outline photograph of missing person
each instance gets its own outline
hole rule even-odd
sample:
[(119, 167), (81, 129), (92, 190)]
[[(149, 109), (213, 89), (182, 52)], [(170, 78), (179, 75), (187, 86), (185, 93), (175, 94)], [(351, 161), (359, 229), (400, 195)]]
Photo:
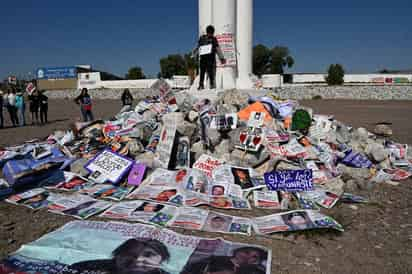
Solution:
[(147, 202), (144, 202), (144, 203), (134, 210), (134, 212), (140, 212), (138, 211), (149, 212), (158, 212), (164, 208), (164, 205)]
[(232, 167), (231, 170), (234, 177), (235, 183), (235, 184), (239, 185), (242, 189), (246, 189), (254, 187), (254, 186), (251, 180), (250, 174), (248, 169), (238, 168)]
[(225, 194), (225, 190), (224, 186), (220, 185), (214, 185), (212, 188), (212, 194), (210, 195), (215, 196), (224, 196)]
[(307, 212), (303, 211), (299, 211), (297, 212), (292, 212), (281, 216), (286, 225), (289, 226), (289, 230), (292, 231), (299, 230), (303, 230), (315, 228), (314, 224), (313, 224), (308, 215)]
[(46, 206), (48, 203), (47, 199), (49, 195), (48, 192), (44, 192), (32, 197), (30, 197), (30, 198), (18, 201), (17, 203), (20, 204), (26, 205), (34, 209), (37, 209)]
[(157, 240), (141, 238), (134, 238), (126, 241), (116, 248), (112, 253), (112, 259), (95, 260), (79, 262), (72, 265), (67, 273), (73, 273), (69, 271), (75, 270), (81, 273), (95, 273), (118, 274), (170, 274), (162, 269), (162, 264), (168, 261), (170, 257), (168, 249), (164, 244)]
[(161, 202), (167, 202), (171, 200), (171, 198), (177, 194), (177, 190), (175, 189), (170, 189), (160, 192), (155, 198), (155, 200)]
[(92, 200), (94, 201), (89, 201), (81, 204), (76, 207), (64, 210), (64, 211), (61, 212), (68, 215), (79, 215), (87, 208), (91, 206), (97, 202), (97, 200)]
[(230, 224), (231, 226), (232, 221), (232, 217), (228, 216), (220, 215), (213, 212), (210, 212), (206, 220), (203, 230), (210, 231), (221, 231), (223, 232), (228, 231)]
[[(260, 248), (252, 246), (243, 246), (235, 248), (227, 254), (215, 254), (217, 253), (210, 250), (202, 250), (201, 245), (203, 244), (199, 243), (198, 247), (192, 255), (184, 268), (180, 274), (199, 274), (197, 273), (206, 274), (266, 274), (266, 263), (268, 259), (268, 253)], [(224, 250), (226, 249), (221, 247), (216, 249), (215, 251)], [(207, 257), (203, 254), (210, 254), (211, 252), (213, 255)]]

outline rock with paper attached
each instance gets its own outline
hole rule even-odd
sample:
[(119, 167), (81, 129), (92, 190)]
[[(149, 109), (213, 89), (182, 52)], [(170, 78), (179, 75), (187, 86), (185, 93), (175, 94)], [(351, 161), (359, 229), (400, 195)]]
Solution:
[(235, 105), (242, 106), (246, 106), (249, 98), (248, 94), (244, 93), (240, 93), (236, 90), (228, 90), (230, 91), (226, 91), (220, 99), (219, 101), (223, 104)]
[(187, 113), (188, 112), (192, 109), (192, 107), (196, 102), (196, 98), (193, 97), (190, 93), (186, 92), (180, 92), (175, 94), (176, 103), (180, 111), (183, 112)]
[(196, 122), (199, 116), (199, 113), (197, 111), (191, 110), (188, 115), (188, 120), (193, 123), (194, 122)]
[(244, 150), (236, 149), (231, 153), (230, 162), (230, 163), (234, 165), (245, 166), (249, 166), (253, 167), (258, 166), (265, 162), (270, 156), (268, 152), (264, 150), (262, 150), (256, 153), (252, 153), (246, 152), (246, 154)]
[(177, 126), (178, 125), (182, 123), (183, 123), (184, 119), (184, 113), (180, 112), (172, 112), (174, 113), (170, 113), (163, 115), (162, 120), (163, 124), (167, 124), (169, 122), (175, 122)]
[(359, 128), (352, 133), (352, 138), (357, 141), (363, 143), (367, 142), (368, 137), (369, 135), (367, 129), (363, 128)]
[(344, 124), (337, 122), (336, 125), (336, 138), (339, 143), (347, 143), (349, 142), (351, 138), (351, 134), (349, 130)]
[(129, 142), (128, 140), (129, 152), (132, 156), (136, 156), (140, 153), (144, 152), (144, 147), (139, 141), (135, 139), (131, 139)]
[(146, 152), (142, 154), (140, 154), (137, 156), (135, 158), (136, 161), (143, 164), (149, 168), (154, 168), (155, 166), (155, 154), (151, 152)]
[(217, 156), (217, 158), (222, 158), (222, 156), (229, 153), (229, 155), (232, 149), (233, 151), (233, 146), (231, 150), (230, 141), (231, 140), (225, 139), (217, 146), (216, 146), (214, 151)]
[(221, 134), (217, 129), (213, 129), (209, 128), (207, 132), (208, 137), (210, 141), (210, 144), (214, 147), (221, 143), (222, 138)]
[(78, 174), (82, 176), (86, 176), (90, 173), (84, 166), (87, 164), (88, 160), (89, 159), (83, 158), (79, 158), (70, 165), (70, 168), (71, 172)]
[(372, 142), (367, 145), (365, 149), (366, 154), (370, 157), (376, 162), (379, 163), (383, 161), (388, 158), (389, 154), (389, 152), (385, 149), (383, 145), (378, 143)]
[(188, 136), (190, 138), (195, 134), (197, 127), (196, 125), (186, 121), (184, 121), (182, 122), (177, 124), (177, 130), (179, 133), (180, 134), (184, 136)]
[(393, 135), (393, 132), (391, 128), (388, 124), (384, 123), (380, 124), (377, 124), (372, 132), (376, 134), (376, 135), (388, 137)]
[(365, 189), (367, 186), (368, 182), (372, 175), (370, 169), (364, 168), (354, 168), (339, 164), (337, 167), (338, 171), (341, 173), (342, 177), (341, 177), (344, 182), (348, 182), (349, 180), (353, 180), (355, 181), (359, 188)]

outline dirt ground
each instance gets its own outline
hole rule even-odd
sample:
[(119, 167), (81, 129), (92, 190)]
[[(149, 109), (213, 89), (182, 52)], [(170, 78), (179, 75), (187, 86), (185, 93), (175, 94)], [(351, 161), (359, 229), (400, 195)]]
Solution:
[[(370, 204), (357, 205), (339, 204), (334, 209), (323, 212), (333, 217), (344, 226), (346, 232), (340, 233), (332, 231), (313, 231), (289, 234), (279, 234), (269, 237), (251, 237), (176, 230), (178, 232), (205, 237), (222, 237), (228, 240), (262, 245), (272, 249), (272, 273), (412, 273), (412, 180), (401, 182), (399, 186), (382, 184), (369, 191), (358, 192), (371, 200)], [(317, 101), (301, 101), (302, 104), (313, 108), (317, 114), (334, 114), (336, 119), (355, 127), (363, 126), (371, 130), (375, 123), (384, 121), (393, 123), (394, 139), (402, 143), (412, 144), (412, 101), (363, 101), (341, 100), (319, 100)], [(21, 245), (35, 240), (41, 236), (60, 227), (72, 218), (49, 213), (45, 210), (36, 211), (0, 202), (0, 259), (18, 249)], [(0, 145), (18, 144), (26, 140), (46, 136), (57, 129), (65, 129), (74, 121), (80, 117), (80, 110), (71, 100), (50, 100), (49, 105), (49, 123), (44, 126), (28, 126), (21, 128), (8, 128), (0, 130)], [(100, 118), (109, 118), (120, 109), (120, 101), (97, 101), (95, 105), (95, 117)], [(240, 216), (261, 216), (273, 213), (267, 210), (254, 210), (249, 212), (228, 212)], [(6, 116), (6, 126), (9, 120)]]

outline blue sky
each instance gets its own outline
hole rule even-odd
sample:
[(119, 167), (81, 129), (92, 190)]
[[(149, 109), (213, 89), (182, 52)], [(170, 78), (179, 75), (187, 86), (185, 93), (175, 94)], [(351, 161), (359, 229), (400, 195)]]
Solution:
[[(129, 67), (136, 65), (142, 66), (146, 74), (155, 76), (160, 69), (158, 60), (166, 54), (187, 52), (195, 45), (197, 33), (197, 0), (156, 0), (146, 1), (138, 0), (124, 1), (89, 0), (53, 1), (49, 0), (35, 1), (14, 0), (1, 2), (0, 27), (1, 31), (0, 48), (0, 79), (5, 78), (9, 73), (26, 76), (38, 67), (65, 66), (80, 64), (91, 64), (94, 68), (108, 71), (123, 76)], [(323, 0), (301, 1), (281, 1), (255, 0), (254, 43), (262, 43), (268, 46), (281, 45), (288, 46), (296, 62), (291, 72), (324, 72), (330, 63), (341, 63), (347, 72), (358, 73), (373, 72), (383, 68), (400, 69), (412, 69), (412, 5), (405, 0), (379, 1), (366, 0), (360, 1), (327, 1)]]

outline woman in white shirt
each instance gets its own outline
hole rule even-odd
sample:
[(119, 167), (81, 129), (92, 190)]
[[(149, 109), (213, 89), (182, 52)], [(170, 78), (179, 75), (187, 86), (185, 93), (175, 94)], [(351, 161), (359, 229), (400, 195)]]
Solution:
[(19, 125), (19, 121), (17, 116), (16, 99), (15, 91), (14, 90), (10, 90), (8, 91), (7, 100), (7, 107), (10, 117), (10, 119), (13, 125), (13, 127), (15, 127)]

